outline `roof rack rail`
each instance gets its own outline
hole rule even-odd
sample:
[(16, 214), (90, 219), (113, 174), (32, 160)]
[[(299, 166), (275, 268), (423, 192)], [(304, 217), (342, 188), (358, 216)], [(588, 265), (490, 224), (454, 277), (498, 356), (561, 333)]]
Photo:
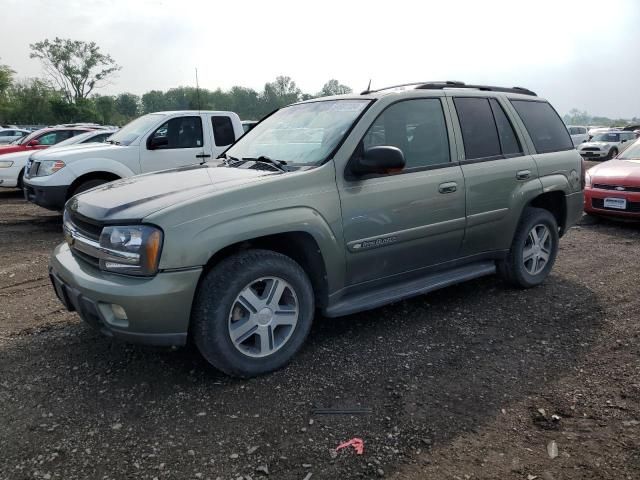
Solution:
[(424, 81), (420, 82), (414, 82), (394, 85), (373, 90), (367, 89), (361, 92), (360, 95), (364, 95), (392, 89), (406, 87), (415, 86), (417, 87), (422, 85), (431, 84), (451, 84), (451, 86), (458, 85), (464, 85), (464, 82), (452, 81), (435, 81), (427, 82)]
[(458, 88), (475, 89), (485, 91), (501, 92), (522, 94), (532, 96), (537, 96), (536, 93), (528, 89), (521, 87), (503, 87), (483, 85), (468, 85), (462, 82), (444, 81), (446, 82), (430, 82), (422, 84), (416, 87), (416, 89), (420, 89), (433, 90), (449, 88)]

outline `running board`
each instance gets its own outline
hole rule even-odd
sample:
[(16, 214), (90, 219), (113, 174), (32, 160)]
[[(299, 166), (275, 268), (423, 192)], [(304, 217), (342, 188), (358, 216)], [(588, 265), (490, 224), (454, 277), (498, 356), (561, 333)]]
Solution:
[(388, 304), (443, 288), (452, 285), (495, 273), (497, 268), (494, 261), (485, 261), (431, 274), (421, 278), (383, 288), (379, 288), (372, 291), (345, 297), (335, 304), (327, 308), (324, 314), (328, 317), (337, 317), (373, 309)]

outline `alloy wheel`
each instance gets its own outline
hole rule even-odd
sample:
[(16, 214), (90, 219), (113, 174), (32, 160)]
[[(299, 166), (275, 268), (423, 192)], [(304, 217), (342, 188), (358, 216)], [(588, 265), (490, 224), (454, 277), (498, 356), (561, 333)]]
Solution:
[(294, 289), (287, 281), (277, 277), (263, 277), (252, 282), (240, 291), (233, 303), (229, 314), (228, 327), (230, 338), (235, 348), (245, 355), (256, 358), (265, 357), (271, 355), (283, 347), (290, 338), (296, 327), (299, 316), (299, 303)]
[(530, 230), (525, 243), (523, 251), (523, 263), (526, 270), (532, 276), (538, 275), (545, 267), (550, 259), (552, 248), (552, 237), (549, 228), (543, 224), (537, 224)]

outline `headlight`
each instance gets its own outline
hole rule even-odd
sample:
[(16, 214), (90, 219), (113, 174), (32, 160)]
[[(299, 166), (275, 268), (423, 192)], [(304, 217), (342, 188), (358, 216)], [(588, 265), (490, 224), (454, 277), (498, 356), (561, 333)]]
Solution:
[(163, 239), (163, 234), (161, 230), (155, 227), (144, 225), (134, 226), (107, 226), (101, 231), (100, 242), (101, 251), (100, 260), (101, 269), (117, 273), (146, 276), (150, 276), (157, 273)]
[(52, 160), (50, 161), (44, 161), (40, 162), (40, 166), (39, 166), (35, 176), (39, 177), (42, 176), (47, 176), (52, 174), (56, 172), (65, 167), (65, 163), (62, 161), (56, 161)]
[(13, 164), (13, 162), (11, 161), (0, 161), (0, 168), (8, 168), (12, 166)]

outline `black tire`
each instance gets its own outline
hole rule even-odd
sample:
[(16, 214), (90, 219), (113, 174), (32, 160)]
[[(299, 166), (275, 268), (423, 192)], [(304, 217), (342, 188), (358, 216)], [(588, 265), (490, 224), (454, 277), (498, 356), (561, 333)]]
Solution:
[(73, 191), (70, 197), (84, 192), (93, 188), (110, 182), (111, 180), (100, 178), (88, 180), (79, 184)]
[[(237, 253), (223, 260), (204, 276), (197, 291), (192, 312), (192, 335), (196, 345), (205, 359), (216, 368), (229, 375), (243, 378), (247, 378), (267, 373), (281, 368), (286, 365), (302, 346), (311, 328), (315, 309), (313, 289), (306, 273), (295, 261), (288, 257), (272, 251), (255, 249)], [(294, 291), (298, 305), (298, 319), (289, 336), (279, 349), (269, 355), (257, 358), (243, 353), (233, 342), (230, 331), (232, 308), (236, 308), (236, 300), (241, 291), (253, 282), (268, 276), (278, 277), (288, 283)]]
[(614, 148), (611, 149), (607, 158), (607, 160), (608, 160), (612, 159), (618, 155), (618, 149), (614, 147)]
[[(519, 288), (530, 288), (541, 284), (546, 278), (550, 272), (556, 259), (559, 243), (558, 226), (554, 215), (547, 210), (538, 208), (527, 207), (523, 213), (519, 223), (507, 258), (498, 264), (498, 271), (505, 281)], [(529, 236), (534, 227), (543, 225), (547, 227), (549, 234), (548, 260), (540, 272), (533, 274), (528, 271), (523, 258), (525, 247), (530, 240)]]
[(17, 181), (17, 188), (23, 191), (24, 169), (22, 169), (19, 174)]

